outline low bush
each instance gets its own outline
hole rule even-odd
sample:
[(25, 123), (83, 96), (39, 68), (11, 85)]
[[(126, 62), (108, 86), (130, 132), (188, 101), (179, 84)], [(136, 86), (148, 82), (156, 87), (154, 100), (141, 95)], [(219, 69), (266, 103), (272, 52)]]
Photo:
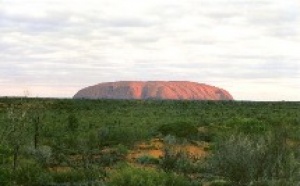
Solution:
[(25, 153), (27, 155), (29, 155), (35, 159), (38, 163), (44, 167), (46, 167), (50, 162), (51, 157), (52, 155), (52, 151), (51, 147), (47, 146), (43, 145), (45, 146), (41, 146), (36, 149), (35, 149), (32, 147), (31, 146), (26, 148)]
[(128, 146), (133, 146), (135, 142), (146, 139), (149, 137), (149, 131), (146, 129), (128, 126), (129, 127), (123, 126), (113, 126), (109, 127), (103, 127), (98, 130), (98, 135), (99, 145), (102, 146), (112, 146), (120, 144)]
[(299, 157), (297, 157), (294, 151), (287, 145), (286, 141), (285, 134), (278, 130), (274, 132), (270, 132), (264, 137), (252, 137), (242, 133), (229, 136), (228, 139), (224, 139), (218, 143), (214, 149), (214, 153), (208, 161), (209, 168), (212, 173), (229, 181), (234, 185), (246, 185), (254, 183), (257, 185), (261, 183), (267, 183), (265, 182), (284, 180), (287, 185), (294, 185), (295, 183), (300, 181), (299, 168)]
[(36, 163), (31, 162), (27, 162), (27, 163), (22, 165), (12, 174), (14, 182), (18, 185), (31, 186), (35, 186), (44, 185), (48, 183), (52, 182), (52, 176), (39, 165)]
[(166, 136), (166, 135), (170, 135), (182, 138), (190, 138), (194, 136), (197, 136), (198, 132), (198, 131), (197, 127), (193, 124), (188, 122), (176, 122), (174, 123), (170, 123), (161, 125), (158, 129), (158, 132)]
[(105, 174), (105, 170), (104, 172), (103, 169), (95, 168), (92, 167), (88, 169), (82, 169), (84, 168), (78, 169), (72, 169), (71, 171), (61, 172), (52, 172), (51, 175), (53, 179), (53, 183), (77, 183), (91, 181), (98, 181), (102, 179), (103, 178), (103, 174)]
[(232, 133), (233, 130), (244, 133), (244, 134), (257, 135), (263, 134), (268, 131), (269, 127), (268, 124), (265, 123), (259, 120), (252, 118), (248, 118), (234, 117), (236, 118), (229, 119), (225, 124), (226, 127), (230, 127), (229, 128)]
[(79, 121), (75, 114), (73, 112), (71, 115), (70, 113), (67, 119), (67, 130), (74, 132), (78, 129), (79, 125)]
[(11, 179), (12, 175), (10, 170), (6, 168), (2, 167), (0, 167), (0, 185), (7, 186), (5, 185), (10, 185), (11, 183)]
[(197, 161), (187, 152), (182, 150), (178, 151), (174, 146), (170, 145), (164, 148), (164, 151), (163, 156), (160, 160), (159, 165), (161, 169), (167, 172), (175, 172), (187, 175), (187, 174), (199, 172), (200, 168)]
[(124, 156), (119, 154), (117, 153), (119, 152), (113, 151), (109, 151), (111, 152), (107, 152), (100, 155), (95, 161), (99, 165), (103, 167), (113, 166), (115, 164), (124, 159)]
[(171, 173), (166, 173), (162, 171), (158, 171), (153, 169), (139, 168), (137, 168), (129, 166), (124, 166), (119, 169), (113, 172), (110, 177), (108, 182), (108, 186), (190, 186), (191, 184), (188, 179), (185, 178), (181, 176)]
[(103, 150), (93, 161), (102, 167), (106, 167), (111, 166), (125, 159), (128, 152), (129, 151), (127, 147), (121, 144), (120, 144), (116, 146), (116, 147), (108, 149)]
[(53, 178), (53, 182), (56, 183), (71, 183), (83, 181), (85, 178), (85, 176), (83, 172), (78, 170), (72, 170), (70, 171), (56, 172), (52, 172), (51, 174)]
[(159, 159), (149, 155), (144, 155), (139, 157), (138, 157), (136, 161), (141, 164), (159, 164), (160, 160), (159, 162)]

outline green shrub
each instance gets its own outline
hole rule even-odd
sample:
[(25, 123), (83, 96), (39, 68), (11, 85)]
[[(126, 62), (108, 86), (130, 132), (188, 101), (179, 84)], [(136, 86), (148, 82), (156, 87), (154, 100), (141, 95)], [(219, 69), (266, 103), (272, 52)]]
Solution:
[(38, 163), (44, 167), (46, 167), (50, 162), (51, 157), (52, 155), (52, 151), (51, 147), (47, 146), (43, 145), (45, 146), (41, 146), (36, 149), (32, 148), (34, 147), (29, 147), (25, 150), (28, 152), (25, 152), (29, 155), (34, 157)]
[(231, 135), (228, 139), (224, 139), (217, 144), (214, 150), (214, 153), (209, 161), (209, 167), (213, 174), (222, 177), (226, 180), (230, 180), (235, 185), (246, 185), (254, 182), (256, 184), (268, 181), (284, 180), (289, 185), (293, 185), (295, 181), (299, 181), (299, 156), (297, 160), (294, 150), (293, 152), (286, 143), (285, 135), (279, 132), (270, 133), (263, 137), (254, 137), (248, 136), (242, 133), (235, 135)]
[(185, 160), (184, 153), (182, 152), (178, 152), (174, 151), (171, 147), (165, 147), (164, 150), (164, 154), (160, 162), (160, 167), (165, 171), (171, 171), (177, 169), (177, 163), (179, 160), (180, 159), (184, 158)]
[(98, 158), (97, 158), (96, 162), (101, 166), (106, 167), (111, 166), (122, 160), (123, 160), (124, 157), (120, 155), (114, 151), (110, 152), (101, 154), (102, 155)]
[(211, 186), (231, 186), (232, 184), (230, 182), (222, 180), (215, 180), (211, 182), (208, 184)]
[(124, 157), (128, 154), (129, 150), (128, 150), (127, 146), (120, 144), (119, 143), (116, 147), (116, 149), (115, 149), (117, 154), (119, 154), (119, 155)]
[(73, 113), (69, 115), (67, 119), (67, 129), (74, 132), (75, 131), (78, 129), (79, 125), (79, 121), (75, 114)]
[(236, 117), (226, 121), (225, 126), (229, 127), (231, 132), (232, 132), (232, 129), (238, 131), (236, 132), (241, 132), (245, 134), (263, 134), (268, 131), (268, 125), (265, 123), (259, 120), (252, 118), (244, 118)]
[(96, 162), (100, 165), (105, 167), (114, 165), (115, 164), (120, 161), (124, 160), (128, 152), (128, 150), (126, 146), (119, 144), (121, 145), (117, 145), (116, 147), (103, 152), (101, 154), (97, 159)]
[(112, 146), (120, 144), (128, 146), (134, 145), (135, 142), (140, 140), (145, 139), (149, 136), (149, 132), (146, 128), (142, 128), (121, 126), (114, 126), (110, 127), (103, 127), (98, 130), (98, 135), (99, 145), (102, 146)]
[(172, 186), (188, 186), (192, 184), (185, 178), (171, 173), (166, 173), (162, 171), (158, 171), (153, 169), (139, 168), (137, 168), (129, 166), (126, 166), (122, 167), (118, 170), (113, 172), (110, 177), (108, 182), (108, 186)]
[(53, 182), (58, 183), (65, 183), (70, 182), (72, 183), (81, 181), (85, 180), (85, 176), (83, 171), (72, 169), (74, 170), (63, 172), (52, 172), (51, 174), (53, 178)]
[(18, 185), (31, 186), (35, 186), (43, 185), (47, 183), (52, 182), (52, 176), (47, 172), (39, 165), (35, 163), (31, 162), (27, 162), (26, 164), (21, 165), (19, 169), (16, 170), (13, 174), (13, 179)]
[(136, 161), (141, 164), (159, 164), (160, 160), (159, 162), (159, 159), (149, 155), (144, 155), (139, 157), (138, 157)]
[(164, 143), (168, 145), (173, 145), (177, 143), (178, 141), (175, 136), (173, 136), (169, 134), (167, 135), (163, 138)]
[(176, 122), (174, 123), (170, 123), (161, 125), (158, 129), (159, 130), (157, 131), (166, 136), (166, 135), (170, 135), (182, 138), (189, 138), (198, 134), (198, 130), (196, 126), (194, 124), (187, 122)]
[(72, 169), (71, 171), (61, 172), (52, 172), (51, 174), (54, 183), (72, 183), (90, 181), (98, 181), (101, 179), (102, 179), (104, 173), (103, 169), (95, 168), (96, 167), (92, 167), (88, 169), (82, 169), (84, 168), (78, 169)]
[(0, 185), (7, 186), (5, 185), (10, 185), (11, 181), (11, 177), (12, 177), (10, 170), (6, 168), (0, 167)]
[(171, 145), (164, 147), (164, 151), (163, 156), (160, 160), (159, 164), (162, 169), (167, 172), (171, 172), (172, 171), (186, 175), (190, 173), (194, 173), (199, 172), (200, 168), (197, 161), (187, 152), (185, 151), (179, 151), (174, 148), (175, 147)]
[(192, 136), (188, 137), (192, 140), (201, 141), (209, 142), (212, 142), (215, 137), (215, 136), (212, 132), (208, 131), (199, 131), (197, 134), (197, 135)]
[(9, 162), (10, 161), (10, 157), (12, 153), (12, 148), (11, 150), (8, 146), (4, 146), (0, 144), (0, 166), (3, 164), (5, 164)]

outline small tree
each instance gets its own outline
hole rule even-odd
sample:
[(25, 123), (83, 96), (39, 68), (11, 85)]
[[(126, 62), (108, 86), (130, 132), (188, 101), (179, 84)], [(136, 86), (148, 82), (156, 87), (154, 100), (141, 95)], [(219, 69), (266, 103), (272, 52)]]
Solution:
[(18, 165), (18, 159), (20, 151), (20, 149), (26, 142), (28, 138), (28, 128), (26, 114), (27, 116), (27, 110), (18, 110), (13, 107), (8, 110), (8, 115), (9, 127), (7, 131), (6, 139), (8, 146), (12, 149), (13, 153), (13, 170), (17, 170), (16, 169)]
[(74, 115), (73, 113), (69, 115), (68, 118), (67, 128), (73, 132), (74, 132), (78, 129), (79, 125), (79, 123), (78, 119), (75, 115), (75, 113)]

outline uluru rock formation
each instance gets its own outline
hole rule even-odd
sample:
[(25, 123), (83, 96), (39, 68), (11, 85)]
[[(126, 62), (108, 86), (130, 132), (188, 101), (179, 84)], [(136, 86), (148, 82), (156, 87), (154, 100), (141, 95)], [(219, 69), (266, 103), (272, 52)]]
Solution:
[(117, 82), (113, 82), (101, 83), (93, 86), (87, 87), (79, 91), (75, 94), (73, 98), (78, 99), (155, 99), (160, 100), (164, 99), (171, 100), (233, 100), (233, 98), (227, 91), (220, 88), (204, 84), (194, 82), (184, 81), (121, 81)]

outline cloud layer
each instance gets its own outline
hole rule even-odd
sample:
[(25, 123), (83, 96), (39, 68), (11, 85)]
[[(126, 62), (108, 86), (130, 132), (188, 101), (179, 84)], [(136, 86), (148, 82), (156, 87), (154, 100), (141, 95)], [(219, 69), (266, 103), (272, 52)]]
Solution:
[(76, 0), (26, 0), (2, 0), (0, 6), (0, 96), (13, 95), (22, 95), (24, 90), (31, 92), (32, 96), (63, 97), (70, 97), (80, 88), (101, 82), (123, 80), (187, 80), (200, 82), (222, 87), (230, 91), (236, 99), (247, 100), (300, 100), (300, 62), (300, 28), (296, 25), (300, 25), (300, 4), (298, 0), (216, 0), (209, 1), (199, 0), (166, 0), (162, 1), (154, 0), (149, 2), (136, 0), (119, 1), (91, 0), (82, 1)]

